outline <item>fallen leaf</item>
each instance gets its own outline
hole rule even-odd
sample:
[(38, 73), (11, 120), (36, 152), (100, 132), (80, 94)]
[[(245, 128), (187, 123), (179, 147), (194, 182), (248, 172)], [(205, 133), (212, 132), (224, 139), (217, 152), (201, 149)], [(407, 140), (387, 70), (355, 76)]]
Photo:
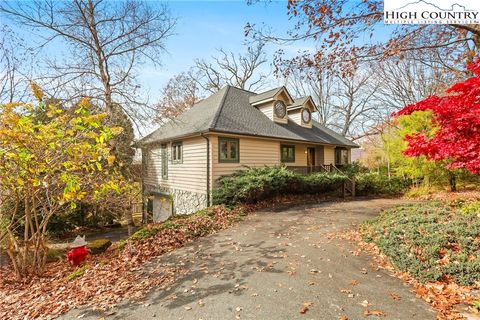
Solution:
[(300, 312), (301, 314), (305, 314), (313, 304), (313, 302), (307, 301), (303, 303), (301, 309), (300, 307)]
[(393, 300), (397, 301), (401, 300), (401, 297), (397, 294), (393, 293), (389, 293), (389, 295)]
[(371, 316), (369, 315), (378, 316), (385, 316), (385, 313), (383, 311), (379, 310), (374, 310), (370, 311), (367, 309), (365, 309), (364, 314), (364, 316)]

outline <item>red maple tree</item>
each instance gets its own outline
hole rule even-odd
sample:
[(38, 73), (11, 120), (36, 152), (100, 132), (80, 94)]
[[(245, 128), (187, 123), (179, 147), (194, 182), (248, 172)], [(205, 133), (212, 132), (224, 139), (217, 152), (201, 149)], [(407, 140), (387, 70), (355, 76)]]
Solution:
[(435, 161), (448, 160), (447, 168), (463, 168), (473, 173), (480, 173), (480, 57), (474, 62), (466, 67), (475, 75), (464, 81), (455, 84), (447, 90), (445, 96), (431, 96), (417, 103), (405, 107), (396, 115), (407, 115), (417, 111), (424, 111), (431, 110), (433, 114), (433, 124), (437, 130), (430, 136), (420, 132), (406, 137), (408, 144), (404, 154), (408, 156), (417, 156), (424, 155), (429, 159)]

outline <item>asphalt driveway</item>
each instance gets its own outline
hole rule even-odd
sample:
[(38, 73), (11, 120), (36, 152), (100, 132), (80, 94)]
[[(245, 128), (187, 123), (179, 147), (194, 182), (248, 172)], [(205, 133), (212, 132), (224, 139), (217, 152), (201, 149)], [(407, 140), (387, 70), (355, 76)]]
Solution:
[[(111, 313), (105, 314), (87, 309), (75, 310), (64, 316), (64, 319), (97, 319), (101, 317), (108, 319), (269, 319), (348, 319), (435, 319), (435, 315), (424, 302), (418, 299), (410, 292), (410, 288), (384, 270), (375, 271), (370, 262), (370, 257), (364, 254), (356, 255), (354, 248), (348, 241), (327, 237), (333, 232), (357, 226), (359, 222), (375, 216), (382, 209), (401, 203), (401, 200), (386, 200), (382, 199), (332, 203), (298, 207), (278, 212), (257, 212), (232, 228), (202, 239), (149, 263), (142, 272), (148, 272), (149, 268), (172, 265), (184, 267), (190, 271), (167, 287), (157, 288), (145, 299), (140, 302), (125, 302)], [(365, 315), (365, 309), (381, 311), (385, 316)]]

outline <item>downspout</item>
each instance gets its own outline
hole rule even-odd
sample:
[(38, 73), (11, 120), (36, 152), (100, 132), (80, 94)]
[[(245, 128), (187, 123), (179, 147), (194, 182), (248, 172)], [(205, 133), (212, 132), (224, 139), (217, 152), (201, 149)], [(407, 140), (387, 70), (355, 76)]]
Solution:
[(206, 178), (206, 185), (207, 203), (207, 207), (209, 207), (211, 205), (210, 200), (210, 142), (209, 138), (204, 135), (204, 133), (201, 133), (201, 135), (206, 141), (207, 154), (206, 173), (207, 177)]

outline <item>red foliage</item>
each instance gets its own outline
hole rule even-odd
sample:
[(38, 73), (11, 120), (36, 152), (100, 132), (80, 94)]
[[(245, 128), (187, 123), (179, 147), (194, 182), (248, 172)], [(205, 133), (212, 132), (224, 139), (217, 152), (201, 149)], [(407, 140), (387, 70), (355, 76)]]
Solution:
[(415, 104), (404, 107), (397, 115), (408, 115), (416, 111), (424, 111), (431, 110), (433, 114), (433, 123), (438, 129), (431, 138), (420, 132), (406, 137), (408, 146), (404, 153), (408, 156), (417, 156), (424, 155), (429, 159), (435, 161), (448, 160), (448, 168), (463, 168), (473, 173), (480, 173), (480, 58), (474, 63), (470, 64), (467, 68), (476, 75), (462, 82), (457, 83), (447, 90), (447, 96), (432, 96)]

